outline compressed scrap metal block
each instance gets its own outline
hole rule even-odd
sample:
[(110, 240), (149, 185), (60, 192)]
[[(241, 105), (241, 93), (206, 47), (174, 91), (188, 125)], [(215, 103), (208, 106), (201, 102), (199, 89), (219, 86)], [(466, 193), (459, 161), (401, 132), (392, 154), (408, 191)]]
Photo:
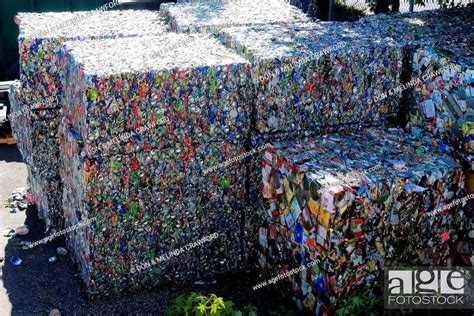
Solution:
[[(186, 147), (193, 143), (220, 141), (243, 145), (250, 128), (251, 93), (249, 72), (250, 64), (243, 58), (222, 46), (217, 41), (193, 35), (171, 33), (157, 38), (137, 38), (113, 40), (74, 42), (65, 45), (66, 54), (70, 56), (65, 78), (66, 87), (63, 118), (65, 133), (73, 132), (78, 134), (87, 155), (93, 157), (100, 153), (129, 153), (145, 149), (179, 146)], [(161, 51), (174, 46), (173, 51), (157, 57), (147, 53), (151, 50)], [(143, 53), (152, 56), (146, 67), (142, 60)], [(182, 41), (193, 41), (193, 46), (181, 46)]]
[(474, 151), (474, 90), (472, 86), (474, 82), (474, 60), (472, 56), (472, 43), (458, 43), (448, 48), (433, 47), (429, 49), (419, 49), (414, 53), (412, 82), (416, 82), (409, 114), (409, 128), (422, 128), (448, 144), (460, 149), (456, 151), (469, 162)]
[(17, 141), (17, 145), (19, 149), (22, 156), (25, 157), (28, 155), (29, 149), (31, 146), (28, 142), (31, 140), (29, 129), (21, 129), (20, 126), (24, 124), (25, 116), (21, 111), (21, 95), (19, 89), (20, 85), (19, 81), (15, 81), (9, 88), (10, 114), (8, 118), (10, 121), (11, 126), (13, 135)]
[[(255, 94), (252, 121), (252, 145), (257, 146), (269, 142), (297, 139), (301, 137), (341, 130), (356, 130), (364, 126), (379, 126), (397, 114), (400, 93), (388, 95), (389, 90), (398, 85), (401, 69), (401, 52), (392, 41), (366, 35), (361, 30), (353, 28), (351, 23), (301, 23), (287, 26), (278, 25), (224, 28), (219, 38), (224, 43), (250, 60), (254, 65), (252, 73)], [(255, 196), (259, 179), (259, 171), (254, 169), (256, 163), (250, 163), (249, 168), (249, 197)], [(252, 215), (248, 214), (248, 221), (252, 222)], [(386, 94), (385, 99), (379, 96)]]
[(57, 230), (62, 229), (64, 225), (62, 205), (62, 199), (63, 185), (60, 177), (55, 170), (49, 172), (40, 171), (28, 165), (29, 170), (28, 183), (31, 190), (34, 201), (37, 208), (39, 217), (45, 222), (47, 228), (53, 228)]
[[(16, 128), (21, 133), (21, 128), (25, 129), (25, 134), (29, 135), (32, 122), (38, 120), (48, 123), (51, 118), (56, 118), (55, 114), (59, 112), (61, 105), (62, 86), (61, 81), (61, 74), (64, 67), (65, 58), (61, 51), (61, 44), (67, 41), (78, 41), (86, 39), (92, 39), (139, 36), (148, 35), (157, 35), (167, 32), (163, 20), (154, 11), (129, 10), (125, 11), (117, 11), (103, 12), (99, 15), (88, 12), (62, 13), (20, 13), (18, 17), (20, 22), (20, 33), (18, 38), (20, 55), (21, 102), (17, 112), (21, 115), (32, 112), (37, 112), (34, 117), (25, 119), (24, 124), (19, 124)], [(54, 153), (58, 153), (58, 147), (48, 149)], [(30, 146), (27, 152), (31, 153), (36, 146)], [(51, 109), (51, 112), (40, 112), (45, 109)], [(57, 132), (56, 128), (51, 128), (51, 132)], [(19, 138), (20, 145), (24, 140)], [(28, 157), (24, 157), (28, 162)]]
[[(25, 114), (31, 112), (38, 111), (35, 117), (26, 120), (24, 128), (30, 133), (27, 129), (31, 126), (32, 121), (43, 120), (47, 123), (61, 107), (61, 96), (62, 92), (61, 73), (64, 67), (64, 55), (60, 53), (61, 44), (67, 41), (78, 41), (86, 39), (92, 39), (139, 36), (148, 35), (158, 35), (166, 32), (165, 24), (157, 12), (141, 10), (129, 10), (125, 11), (109, 11), (98, 14), (87, 11), (83, 12), (41, 13), (18, 13), (20, 24), (20, 33), (18, 39), (20, 55), (20, 76), (22, 101), (18, 111)], [(54, 109), (49, 112), (38, 112), (44, 109)], [(57, 153), (58, 147), (49, 149)], [(24, 125), (19, 125), (17, 129), (21, 129)], [(32, 146), (30, 151), (37, 147)], [(45, 113), (45, 118), (41, 113)]]
[[(60, 121), (60, 111), (56, 108), (39, 109), (43, 103), (26, 105), (20, 87), (18, 86), (15, 99), (9, 103), (14, 104), (10, 116), (12, 124), (12, 131), (24, 161), (31, 166), (41, 169), (42, 171), (52, 169), (57, 167), (59, 153), (57, 144), (58, 142), (58, 128)], [(52, 100), (48, 98), (48, 102)]]
[[(169, 281), (180, 282), (212, 277), (218, 274), (239, 269), (241, 259), (241, 203), (245, 197), (245, 185), (246, 169), (243, 161), (238, 161), (229, 167), (220, 168), (206, 175), (205, 171), (243, 153), (243, 147), (219, 142), (191, 146), (177, 150), (154, 149), (128, 155), (114, 155), (95, 158), (83, 158), (77, 155), (76, 140), (69, 136), (64, 147), (64, 215), (67, 228), (96, 217), (93, 224), (68, 233), (67, 242), (75, 261), (78, 265), (89, 294), (105, 294), (131, 289), (141, 289)], [(179, 256), (137, 273), (132, 273), (134, 267), (215, 233), (220, 235), (214, 241), (183, 253)]]
[(48, 109), (31, 112), (26, 115), (25, 123), (30, 123), (29, 134), (32, 151), (27, 161), (31, 168), (33, 176), (29, 180), (29, 184), (32, 189), (34, 200), (37, 207), (39, 216), (45, 221), (47, 227), (54, 227), (57, 229), (61, 229), (64, 223), (62, 213), (62, 183), (58, 171), (60, 167), (59, 140), (57, 134), (59, 129), (60, 119), (59, 112)]
[[(376, 34), (382, 37), (397, 38), (397, 45), (402, 48), (405, 55), (404, 62), (408, 67), (402, 82), (406, 97), (407, 111), (416, 108), (414, 95), (420, 92), (414, 92), (411, 83), (419, 79), (426, 82), (432, 79), (424, 80), (415, 76), (426, 75), (419, 72), (420, 67), (432, 69), (438, 67), (433, 64), (417, 65), (418, 61), (429, 63), (431, 58), (420, 60), (418, 50), (425, 51), (429, 55), (437, 54), (436, 60), (442, 57), (459, 61), (461, 57), (465, 67), (472, 63), (470, 55), (472, 50), (472, 35), (474, 31), (474, 25), (471, 21), (471, 17), (474, 13), (474, 8), (456, 8), (452, 9), (425, 11), (421, 12), (393, 15), (376, 15), (363, 18), (355, 23), (356, 27), (364, 29), (368, 32)], [(428, 51), (438, 49), (438, 53)]]
[(276, 143), (261, 156), (261, 206), (252, 210), (257, 213), (251, 242), (256, 245), (259, 263), (265, 274), (261, 281), (312, 262), (316, 264), (276, 284), (289, 296), (294, 298), (299, 306), (320, 314), (329, 311), (357, 288), (369, 292), (378, 273), (392, 261), (407, 261), (415, 264), (443, 266), (453, 264), (453, 250), (458, 241), (465, 239), (470, 228), (465, 213), (460, 206), (437, 211), (451, 200), (464, 195), (464, 177), (457, 161), (442, 153), (432, 146), (430, 137), (415, 139), (399, 129), (380, 130), (370, 129), (352, 134), (334, 134), (292, 142)]
[[(329, 127), (338, 128), (345, 125), (381, 124), (397, 113), (400, 93), (388, 94), (399, 82), (401, 67), (401, 51), (391, 40), (368, 35), (346, 23), (302, 23), (287, 26), (275, 25), (224, 28), (220, 37), (221, 41), (248, 58), (254, 65), (252, 75), (256, 95), (252, 123), (257, 133), (270, 136), (274, 133), (314, 132)], [(382, 93), (387, 97), (381, 98)]]
[(11, 121), (13, 135), (17, 140), (19, 148), (25, 162), (31, 166), (36, 167), (44, 171), (53, 169), (57, 169), (58, 156), (59, 152), (56, 150), (51, 152), (52, 148), (58, 148), (57, 131), (60, 123), (59, 112), (55, 109), (45, 109), (39, 110), (39, 105), (33, 110), (26, 111), (22, 106), (23, 102), (22, 94), (20, 90), (20, 83), (17, 82), (10, 86), (10, 91), (9, 95), (12, 108), (9, 118)]
[(49, 102), (44, 102), (52, 96), (60, 96), (62, 91), (61, 76), (63, 56), (60, 52), (61, 44), (67, 41), (74, 41), (78, 40), (153, 35), (158, 35), (166, 32), (166, 27), (158, 12), (142, 10), (128, 10), (124, 11), (109, 11), (92, 13), (92, 11), (51, 13), (18, 13), (20, 31), (18, 39), (20, 55), (20, 72), (21, 90), (25, 103), (42, 103), (42, 108), (60, 108), (60, 100), (53, 99)]
[(470, 23), (472, 15), (474, 14), (474, 8), (465, 7), (467, 8), (460, 8), (433, 10), (410, 13), (392, 15), (380, 14), (367, 16), (362, 18), (355, 23), (356, 27), (364, 29), (368, 32), (376, 34), (382, 37), (388, 37), (396, 39), (398, 44), (405, 47), (414, 46), (423, 46), (449, 43), (456, 38), (467, 38), (472, 37), (474, 24)]
[(209, 3), (181, 4), (167, 3), (161, 4), (160, 9), (161, 14), (169, 25), (171, 30), (178, 32), (216, 32), (223, 26), (251, 25), (260, 24), (271, 24), (282, 23), (289, 24), (299, 22), (306, 22), (310, 20), (301, 10), (282, 1), (265, 0), (261, 1), (243, 0), (245, 1), (233, 1), (218, 3)]
[[(87, 41), (65, 44), (65, 55), (69, 55), (66, 69), (61, 148), (63, 167), (61, 175), (64, 181), (64, 213), (66, 226), (73, 226), (87, 219), (97, 218), (96, 222), (71, 233), (67, 240), (90, 294), (102, 294), (146, 287), (170, 280), (187, 281), (236, 269), (241, 259), (241, 237), (242, 205), (245, 198), (245, 180), (246, 176), (244, 136), (250, 128), (250, 93), (249, 62), (213, 40), (182, 34), (170, 34), (158, 37)], [(130, 273), (133, 269), (145, 260), (150, 260), (217, 232), (220, 236), (211, 242), (140, 272)], [(141, 55), (165, 48), (176, 47), (174, 52), (150, 58), (146, 66), (142, 61)], [(193, 38), (193, 47), (178, 45)], [(124, 137), (125, 133), (130, 133), (132, 137)], [(225, 163), (234, 158), (232, 164)]]
[(34, 200), (38, 209), (39, 217), (45, 221), (47, 227), (54, 226), (61, 229), (62, 221), (61, 203), (62, 193), (62, 186), (57, 169), (58, 171), (59, 151), (51, 152), (51, 148), (56, 148), (59, 146), (56, 134), (60, 121), (58, 112), (49, 109), (37, 111), (23, 112), (21, 105), (22, 99), (18, 81), (10, 86), (9, 97), (12, 110), (9, 116), (14, 136), (18, 141), (17, 145), (22, 155), (25, 159), (29, 167), (29, 173), (28, 182), (31, 189)]
[[(62, 93), (61, 75), (64, 68), (65, 58), (61, 51), (61, 46), (64, 42), (91, 39), (123, 37), (139, 36), (148, 34), (157, 35), (167, 32), (164, 23), (157, 12), (128, 10), (103, 12), (99, 14), (90, 12), (58, 13), (21, 13), (17, 16), (20, 23), (20, 33), (18, 39), (20, 55), (20, 81), (21, 79), (19, 106), (14, 108), (13, 113), (18, 118), (13, 127), (15, 136), (25, 162), (30, 164), (35, 174), (36, 184), (30, 183), (31, 188), (41, 183), (46, 183), (47, 187), (33, 191), (44, 196), (34, 196), (42, 216), (49, 225), (57, 226), (62, 224), (60, 213), (61, 204), (56, 203), (62, 198), (56, 195), (59, 190), (48, 191), (50, 181), (59, 177), (58, 167), (59, 163), (59, 132), (61, 97)], [(54, 217), (60, 221), (50, 220)]]
[[(472, 115), (469, 110), (472, 106), (472, 55), (474, 24), (471, 17), (474, 13), (474, 8), (457, 8), (445, 10), (438, 10), (396, 15), (378, 15), (362, 18), (356, 25), (380, 36), (397, 38), (397, 44), (403, 48), (405, 63), (411, 67), (402, 85), (406, 96), (407, 110), (410, 114), (409, 119), (409, 127), (421, 126), (435, 136), (460, 149), (455, 152), (472, 166), (473, 157), (468, 152), (472, 143)], [(450, 69), (449, 64), (454, 65)]]

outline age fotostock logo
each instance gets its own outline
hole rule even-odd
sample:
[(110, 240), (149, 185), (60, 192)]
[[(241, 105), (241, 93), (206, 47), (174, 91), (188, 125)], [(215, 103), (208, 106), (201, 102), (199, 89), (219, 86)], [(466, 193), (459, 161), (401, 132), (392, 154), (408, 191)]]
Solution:
[(473, 269), (468, 267), (454, 268), (438, 267), (434, 268), (426, 267), (414, 267), (410, 270), (397, 270), (385, 269), (385, 308), (390, 309), (473, 309), (474, 305), (473, 290), (474, 290), (472, 276)]

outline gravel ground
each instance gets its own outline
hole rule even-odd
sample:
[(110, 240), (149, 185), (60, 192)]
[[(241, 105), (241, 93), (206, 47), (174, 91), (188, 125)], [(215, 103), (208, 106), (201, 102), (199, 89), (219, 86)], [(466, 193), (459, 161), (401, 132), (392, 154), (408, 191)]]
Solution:
[[(38, 219), (36, 209), (31, 206), (25, 211), (12, 214), (4, 205), (11, 192), (19, 187), (26, 187), (27, 171), (26, 166), (22, 163), (20, 153), (15, 145), (0, 145), (0, 200), (2, 204), (0, 210), (0, 228), (10, 227), (14, 228), (24, 223), (30, 227), (29, 234), (20, 238), (10, 238), (0, 235), (0, 256), (6, 257), (6, 262), (0, 263), (1, 270), (0, 289), (0, 316), (9, 315), (48, 315), (52, 309), (57, 308), (64, 315), (161, 315), (170, 301), (179, 295), (198, 291), (204, 294), (214, 293), (226, 300), (231, 299), (239, 309), (251, 303), (259, 309), (259, 315), (264, 315), (275, 309), (282, 301), (269, 300), (273, 295), (269, 289), (261, 289), (254, 293), (252, 286), (263, 281), (247, 275), (234, 275), (218, 280), (216, 284), (168, 286), (149, 292), (135, 294), (129, 293), (93, 301), (88, 300), (84, 294), (84, 285), (77, 275), (77, 270), (68, 256), (60, 257), (53, 263), (48, 263), (48, 258), (56, 254), (56, 247), (65, 246), (65, 238), (58, 238), (45, 245), (41, 245), (25, 251), (18, 246), (21, 240), (36, 241), (44, 237), (44, 223)], [(8, 259), (14, 255), (19, 257), (24, 261), (20, 266), (13, 266)]]

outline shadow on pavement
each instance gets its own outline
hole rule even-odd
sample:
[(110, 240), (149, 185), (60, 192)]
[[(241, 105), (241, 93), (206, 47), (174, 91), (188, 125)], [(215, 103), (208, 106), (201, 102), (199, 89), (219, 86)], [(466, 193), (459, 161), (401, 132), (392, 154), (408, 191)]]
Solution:
[(22, 158), (17, 146), (15, 145), (0, 144), (0, 161), (13, 162), (23, 162)]
[[(44, 226), (43, 222), (39, 220), (35, 207), (29, 206), (27, 210), (27, 217), (24, 223), (29, 226), (30, 231), (27, 235), (14, 237), (9, 240), (5, 250), (5, 264), (2, 268), (3, 284), (7, 291), (12, 307), (12, 315), (19, 315), (48, 314), (52, 308), (57, 308), (58, 301), (68, 300), (71, 295), (80, 296), (80, 284), (77, 280), (73, 278), (75, 272), (71, 261), (68, 256), (58, 257), (58, 261), (52, 263), (48, 262), (48, 258), (56, 255), (56, 247), (64, 245), (64, 238), (57, 238), (50, 243), (45, 245), (40, 245), (28, 250), (22, 250), (19, 244), (22, 240), (34, 242), (44, 237)], [(13, 255), (22, 259), (22, 263), (18, 266), (11, 264), (10, 259)], [(78, 301), (76, 299), (71, 302)]]
[[(148, 314), (161, 315), (171, 300), (180, 295), (188, 295), (192, 292), (200, 292), (206, 295), (214, 293), (226, 300), (230, 299), (241, 309), (250, 304), (255, 305), (259, 311), (258, 315), (267, 315), (269, 308), (273, 310), (277, 307), (275, 300), (269, 292), (262, 289), (257, 292), (253, 291), (252, 286), (262, 281), (245, 275), (235, 275), (226, 277), (215, 284), (167, 286), (148, 292), (136, 293), (127, 293), (91, 301), (86, 298), (84, 291), (85, 287), (78, 275), (77, 269), (68, 255), (59, 257), (56, 253), (57, 247), (65, 247), (65, 237), (59, 237), (44, 245), (40, 245), (28, 250), (22, 250), (19, 244), (22, 240), (36, 242), (44, 237), (45, 224), (38, 218), (35, 206), (29, 206), (27, 210), (25, 224), (29, 225), (30, 231), (27, 235), (10, 238), (5, 249), (5, 263), (2, 267), (3, 284), (8, 294), (8, 298), (12, 305), (12, 315), (48, 315), (53, 308), (57, 308), (63, 315), (89, 315)], [(11, 256), (17, 256), (24, 261), (18, 266), (14, 266), (10, 261)], [(51, 263), (47, 260), (54, 255), (59, 259)]]

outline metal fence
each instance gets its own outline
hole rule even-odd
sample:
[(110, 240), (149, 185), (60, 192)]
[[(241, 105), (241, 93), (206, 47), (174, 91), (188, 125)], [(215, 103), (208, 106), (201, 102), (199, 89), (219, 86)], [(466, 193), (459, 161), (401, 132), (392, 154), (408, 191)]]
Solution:
[[(399, 13), (415, 12), (429, 10), (439, 9), (443, 7), (443, 5), (452, 5), (441, 0), (424, 0), (421, 4), (420, 1), (416, 1), (400, 0)], [(364, 0), (340, 0), (340, 3), (346, 5), (344, 6), (353, 7), (362, 10), (367, 13), (371, 13), (370, 7), (368, 1)], [(473, 0), (456, 0), (451, 2), (454, 5), (466, 5), (473, 2)]]
[[(337, 7), (344, 7), (348, 9), (352, 8), (363, 12), (365, 14), (373, 14), (375, 4), (376, 0), (290, 0), (290, 3), (302, 9), (310, 15), (323, 19), (333, 20), (334, 19), (345, 19), (337, 16), (338, 12)], [(459, 6), (465, 6), (470, 3), (474, 3), (474, 0), (399, 0), (399, 7), (398, 12), (403, 13), (438, 9), (446, 7)]]

